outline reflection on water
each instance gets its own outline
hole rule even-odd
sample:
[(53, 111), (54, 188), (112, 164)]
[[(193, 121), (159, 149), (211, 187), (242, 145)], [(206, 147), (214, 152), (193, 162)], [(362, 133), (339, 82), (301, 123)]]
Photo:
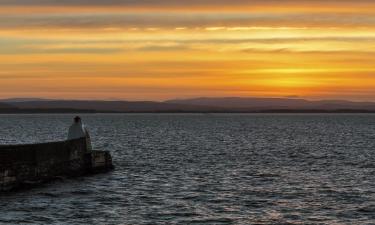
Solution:
[[(164, 115), (83, 115), (84, 120), (91, 131), (94, 148), (112, 151), (116, 168), (112, 173), (58, 182), (28, 191), (0, 197), (0, 224), (193, 224), (367, 224), (375, 222), (375, 116), (369, 115)], [(64, 139), (73, 115), (0, 115), (0, 144), (29, 143)]]

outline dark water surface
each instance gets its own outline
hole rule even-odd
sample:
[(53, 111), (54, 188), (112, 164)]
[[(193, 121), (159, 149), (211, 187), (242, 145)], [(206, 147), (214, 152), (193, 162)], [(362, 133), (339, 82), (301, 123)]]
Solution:
[[(101, 224), (105, 225), (116, 224), (375, 224), (375, 115), (186, 115), (83, 115), (84, 120), (92, 134), (93, 145), (96, 149), (111, 150), (117, 170), (112, 173), (58, 182), (28, 191), (0, 197), (0, 224)], [(0, 115), (0, 144), (31, 143), (64, 139), (73, 115)]]

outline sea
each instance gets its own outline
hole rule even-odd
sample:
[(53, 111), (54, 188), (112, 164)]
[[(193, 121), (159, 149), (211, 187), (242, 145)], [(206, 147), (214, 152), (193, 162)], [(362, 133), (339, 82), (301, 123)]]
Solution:
[[(81, 117), (91, 133), (94, 149), (111, 151), (116, 169), (108, 173), (54, 182), (30, 190), (0, 195), (0, 224), (33, 224), (63, 225), (86, 224), (114, 225), (137, 224), (347, 224), (375, 224), (375, 115), (369, 114), (85, 114)], [(42, 115), (0, 115), (0, 144), (34, 143), (65, 140), (67, 136), (67, 130), (75, 115), (46, 114)]]

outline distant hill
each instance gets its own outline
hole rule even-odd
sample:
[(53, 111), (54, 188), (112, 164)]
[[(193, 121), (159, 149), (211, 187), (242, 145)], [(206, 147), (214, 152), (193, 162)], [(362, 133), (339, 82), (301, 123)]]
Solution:
[(206, 106), (223, 108), (227, 110), (253, 111), (266, 110), (366, 110), (375, 111), (375, 102), (355, 102), (336, 100), (310, 101), (302, 99), (274, 98), (250, 98), (228, 97), (225, 98), (200, 98), (176, 100), (170, 100), (165, 102), (169, 103), (200, 106)]
[(248, 98), (228, 97), (226, 98), (199, 98), (191, 99), (171, 100), (163, 102), (141, 101), (99, 101), (77, 100), (51, 100), (41, 99), (37, 100), (33, 99), (16, 99), (0, 100), (0, 113), (55, 113), (84, 112), (88, 113), (109, 112), (117, 113), (122, 112), (128, 113), (135, 112), (143, 112), (147, 113), (156, 112), (214, 112), (253, 112), (257, 113), (262, 112), (299, 112), (303, 113), (308, 112), (375, 112), (375, 102), (356, 102), (331, 100), (317, 101), (312, 101), (301, 99), (275, 98)]
[(78, 101), (56, 100), (52, 101), (45, 100), (41, 101), (27, 101), (13, 102), (7, 103), (12, 105), (21, 109), (70, 109), (89, 110), (93, 110), (99, 112), (185, 112), (208, 111), (215, 110), (214, 107), (198, 106), (194, 106), (178, 104), (161, 102), (143, 101), (136, 102), (124, 101)]
[(37, 98), (11, 98), (7, 99), (4, 99), (0, 100), (0, 102), (7, 103), (22, 102), (37, 101), (49, 101), (49, 99)]
[(0, 109), (15, 109), (16, 107), (9, 104), (4, 103), (0, 103)]

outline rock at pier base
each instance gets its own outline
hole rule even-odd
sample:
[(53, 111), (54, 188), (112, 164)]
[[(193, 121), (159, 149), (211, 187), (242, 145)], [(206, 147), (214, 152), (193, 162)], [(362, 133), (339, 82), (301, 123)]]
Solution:
[(100, 151), (94, 150), (87, 154), (88, 160), (90, 164), (88, 167), (89, 172), (92, 173), (97, 173), (109, 171), (114, 169), (113, 163), (112, 162), (112, 158), (109, 152), (107, 151)]

